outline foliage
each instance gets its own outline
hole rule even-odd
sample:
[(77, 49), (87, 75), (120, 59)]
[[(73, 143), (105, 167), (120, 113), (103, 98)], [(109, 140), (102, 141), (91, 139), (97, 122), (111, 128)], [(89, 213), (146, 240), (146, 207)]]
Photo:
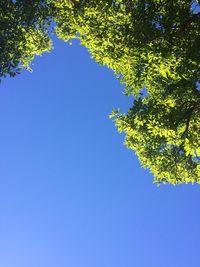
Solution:
[(155, 176), (155, 182), (176, 184), (181, 183), (196, 182), (200, 183), (200, 93), (198, 89), (200, 73), (200, 13), (193, 12), (192, 7), (193, 2), (186, 0), (169, 1), (157, 0), (144, 0), (88, 1), (53, 1), (54, 14), (57, 25), (57, 35), (67, 42), (74, 38), (81, 40), (81, 44), (88, 48), (93, 58), (99, 63), (113, 69), (115, 73), (125, 85), (125, 93), (128, 95), (132, 94), (135, 98), (132, 108), (125, 114), (113, 113), (119, 131), (126, 133), (126, 145), (135, 151), (144, 167), (148, 167)]
[[(196, 182), (200, 183), (200, 97), (200, 93), (196, 90), (191, 88), (189, 83), (187, 89), (184, 83), (181, 91), (172, 88), (171, 94), (161, 101), (151, 96), (140, 97), (134, 101), (133, 107), (129, 110), (127, 114), (123, 114), (113, 113), (119, 132), (125, 131), (126, 135), (125, 142), (127, 146), (135, 151), (139, 158), (143, 167), (148, 167), (155, 177), (154, 181), (158, 183), (167, 183), (176, 184), (181, 183)], [(179, 89), (182, 85), (177, 85)], [(190, 99), (187, 98), (190, 93)]]
[(125, 94), (134, 96), (133, 106), (126, 114), (112, 113), (119, 131), (126, 133), (126, 145), (135, 151), (144, 167), (149, 168), (155, 177), (155, 182), (176, 184), (181, 183), (196, 182), (200, 183), (200, 91), (198, 87), (200, 83), (200, 22), (199, 1), (183, 0), (58, 0), (35, 0), (30, 2), (25, 0), (12, 1), (6, 0), (0, 4), (1, 34), (1, 68), (0, 77), (7, 74), (15, 75), (19, 68), (27, 66), (35, 54), (39, 54), (50, 49), (50, 41), (47, 34), (50, 18), (54, 19), (56, 26), (55, 30), (58, 36), (65, 41), (71, 42), (74, 38), (80, 40), (81, 44), (87, 47), (93, 58), (100, 64), (112, 69), (116, 75), (125, 86)]
[(97, 0), (84, 1), (54, 0), (55, 18), (57, 25), (57, 33), (59, 37), (66, 41), (75, 38), (79, 39), (82, 45), (86, 46), (97, 62), (110, 68), (120, 77), (122, 82), (126, 85), (126, 93), (135, 95), (136, 97), (143, 87), (147, 88), (149, 93), (155, 90), (153, 84), (161, 78), (165, 79), (182, 80), (180, 79), (192, 80), (199, 79), (199, 65), (200, 55), (199, 51), (200, 35), (200, 14), (194, 14), (191, 10), (191, 1), (185, 0), (174, 1), (152, 0), (132, 0), (110, 1), (106, 0), (96, 1)]
[(39, 55), (46, 51), (50, 50), (51, 46), (50, 40), (48, 36), (47, 29), (48, 10), (44, 0), (38, 0), (32, 1), (20, 0), (14, 1), (8, 0), (4, 0), (0, 2), (0, 78), (4, 77), (8, 74), (11, 76), (15, 76), (21, 69), (25, 67), (30, 70), (31, 70), (29, 66), (35, 55)]

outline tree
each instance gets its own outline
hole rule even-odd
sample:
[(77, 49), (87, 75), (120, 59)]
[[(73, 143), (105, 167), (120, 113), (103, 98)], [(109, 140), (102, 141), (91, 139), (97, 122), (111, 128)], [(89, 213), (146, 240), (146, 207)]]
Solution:
[(35, 55), (39, 55), (46, 51), (49, 51), (51, 47), (51, 42), (49, 38), (47, 29), (48, 25), (48, 14), (49, 10), (46, 5), (46, 1), (42, 0), (29, 1), (23, 0), (11, 1), (13, 0), (4, 0), (0, 2), (0, 72), (0, 78), (7, 75), (14, 76), (19, 73), (22, 68), (26, 67), (27, 69), (31, 70), (29, 65), (33, 59)]
[[(14, 10), (13, 19), (8, 16), (3, 17), (11, 29), (8, 34), (3, 31), (3, 40), (10, 45), (12, 57), (4, 47), (6, 57), (3, 63), (4, 73), (12, 74), (13, 70), (28, 64), (35, 54), (40, 54), (44, 51), (49, 49), (49, 38), (47, 34), (49, 18), (53, 18), (56, 24), (55, 32), (62, 40), (71, 42), (74, 38), (79, 40), (81, 44), (87, 47), (93, 58), (100, 64), (112, 69), (116, 75), (125, 86), (125, 94), (134, 96), (133, 107), (125, 114), (113, 113), (114, 119), (119, 130), (126, 133), (126, 145), (135, 151), (144, 167), (148, 167), (154, 174), (156, 183), (170, 183), (175, 184), (193, 182), (200, 182), (200, 92), (199, 88), (200, 80), (200, 14), (199, 1), (183, 0), (65, 0), (32, 1), (31, 8), (24, 8), (27, 1), (16, 1), (16, 3), (6, 0), (10, 9)], [(15, 31), (16, 25), (19, 31), (20, 39), (16, 37)], [(36, 41), (30, 40), (32, 33), (36, 34)], [(29, 49), (30, 43), (35, 45), (35, 49)], [(24, 44), (23, 50), (19, 44)], [(31, 13), (26, 12), (31, 9)]]
[(80, 40), (81, 44), (88, 48), (93, 58), (99, 63), (113, 69), (115, 73), (125, 85), (125, 91), (127, 95), (133, 95), (135, 99), (132, 108), (125, 114), (113, 113), (119, 131), (126, 133), (126, 145), (135, 151), (144, 167), (148, 167), (155, 176), (155, 182), (176, 184), (181, 183), (196, 182), (200, 183), (200, 93), (198, 87), (200, 76), (200, 13), (195, 13), (191, 6), (194, 2), (186, 0), (169, 1), (157, 0), (85, 1), (64, 1), (53, 1), (55, 12), (54, 16), (57, 23), (57, 35), (65, 41), (75, 38)]
[(160, 78), (178, 80), (182, 79), (199, 81), (199, 66), (200, 54), (199, 50), (200, 38), (200, 13), (196, 14), (191, 10), (192, 1), (184, 0), (171, 1), (157, 0), (109, 0), (103, 0), (99, 1), (93, 0), (72, 1), (66, 0), (53, 0), (53, 4), (55, 12), (54, 16), (57, 24), (57, 33), (59, 37), (66, 41), (75, 38), (80, 40), (81, 44), (88, 48), (93, 58), (100, 64), (105, 65), (112, 69), (120, 77), (122, 82), (126, 85), (126, 93), (137, 96), (144, 86), (151, 94), (154, 90), (154, 84), (157, 79), (158, 83)]
[(172, 88), (168, 88), (168, 90), (172, 89), (165, 99), (158, 99), (151, 96), (140, 97), (134, 101), (133, 107), (129, 110), (127, 114), (118, 114), (118, 112), (112, 112), (119, 132), (126, 132), (125, 144), (130, 148), (134, 150), (138, 156), (143, 167), (148, 168), (154, 175), (154, 181), (158, 183), (167, 183), (176, 184), (181, 183), (196, 182), (200, 183), (200, 97), (200, 93), (189, 83), (187, 89), (186, 84), (180, 84), (176, 86), (181, 90), (176, 90), (173, 84)]

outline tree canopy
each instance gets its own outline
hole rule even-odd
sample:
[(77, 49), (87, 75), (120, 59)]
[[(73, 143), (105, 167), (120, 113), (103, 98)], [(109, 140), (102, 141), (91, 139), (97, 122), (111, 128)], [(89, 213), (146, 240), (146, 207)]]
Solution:
[(51, 42), (49, 37), (47, 28), (48, 24), (48, 17), (49, 9), (45, 0), (36, 0), (32, 1), (20, 0), (15, 1), (9, 0), (0, 1), (0, 78), (7, 75), (14, 76), (19, 73), (22, 68), (26, 68), (31, 70), (29, 65), (33, 59), (35, 55), (40, 55), (44, 52), (50, 50), (51, 46)]
[(113, 111), (112, 116), (119, 131), (126, 133), (125, 144), (137, 154), (142, 165), (154, 174), (154, 181), (158, 183), (169, 183), (173, 184), (193, 182), (200, 183), (200, 62), (200, 1), (178, 0), (98, 0), (35, 0), (30, 3), (25, 0), (12, 1), (5, 0), (0, 4), (1, 24), (0, 46), (1, 54), (1, 66), (0, 77), (9, 74), (13, 77), (21, 68), (28, 66), (35, 54), (40, 54), (51, 49), (51, 43), (48, 32), (52, 31), (51, 20), (55, 23), (55, 32), (60, 39), (71, 42), (74, 38), (79, 40), (81, 44), (87, 47), (93, 58), (100, 64), (112, 69), (121, 82), (125, 87), (125, 94), (134, 96), (133, 105), (126, 114), (122, 114), (118, 111)]

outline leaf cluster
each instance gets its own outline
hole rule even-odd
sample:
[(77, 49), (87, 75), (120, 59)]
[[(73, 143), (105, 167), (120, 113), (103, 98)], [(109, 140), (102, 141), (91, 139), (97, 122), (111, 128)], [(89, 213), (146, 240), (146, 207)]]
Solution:
[(83, 46), (87, 47), (92, 56), (98, 63), (110, 67), (125, 86), (125, 94), (134, 96), (133, 106), (125, 115), (114, 111), (113, 116), (119, 131), (126, 133), (125, 144), (138, 155), (142, 166), (149, 168), (154, 175), (155, 182), (176, 184), (181, 183), (196, 182), (200, 183), (200, 93), (198, 88), (200, 80), (200, 13), (193, 12), (192, 6), (193, 2), (186, 0), (169, 1), (159, 0), (148, 0), (94, 1), (73, 1), (65, 0), (63, 1), (53, 1), (55, 13), (54, 15), (57, 26), (56, 32), (61, 39), (68, 41), (74, 38), (78, 39)]
[(8, 0), (4, 0), (0, 2), (0, 78), (7, 75), (14, 76), (19, 73), (22, 68), (26, 68), (31, 70), (30, 66), (29, 66), (35, 55), (40, 55), (44, 52), (50, 50), (51, 46), (51, 42), (48, 33), (47, 29), (48, 23), (49, 10), (46, 4), (46, 1), (42, 0), (29, 1), (21, 0), (14, 1)]

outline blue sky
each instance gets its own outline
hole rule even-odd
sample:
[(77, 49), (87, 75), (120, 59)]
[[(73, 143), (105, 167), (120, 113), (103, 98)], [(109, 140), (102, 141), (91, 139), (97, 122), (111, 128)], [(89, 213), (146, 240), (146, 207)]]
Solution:
[(199, 185), (163, 186), (157, 187), (152, 183), (153, 177), (148, 171), (140, 168), (138, 161), (134, 154), (123, 145), (123, 136), (118, 133), (112, 122), (108, 117), (113, 107), (126, 111), (131, 104), (131, 99), (122, 94), (122, 88), (110, 70), (99, 66), (91, 59), (86, 49), (76, 42), (70, 46), (56, 39), (54, 51), (35, 60), (33, 74), (26, 72), (13, 79), (7, 78), (1, 83), (0, 90), (0, 237), (0, 266), (5, 267), (147, 267), (200, 267), (200, 214), (199, 210), (200, 196), (200, 189)]

